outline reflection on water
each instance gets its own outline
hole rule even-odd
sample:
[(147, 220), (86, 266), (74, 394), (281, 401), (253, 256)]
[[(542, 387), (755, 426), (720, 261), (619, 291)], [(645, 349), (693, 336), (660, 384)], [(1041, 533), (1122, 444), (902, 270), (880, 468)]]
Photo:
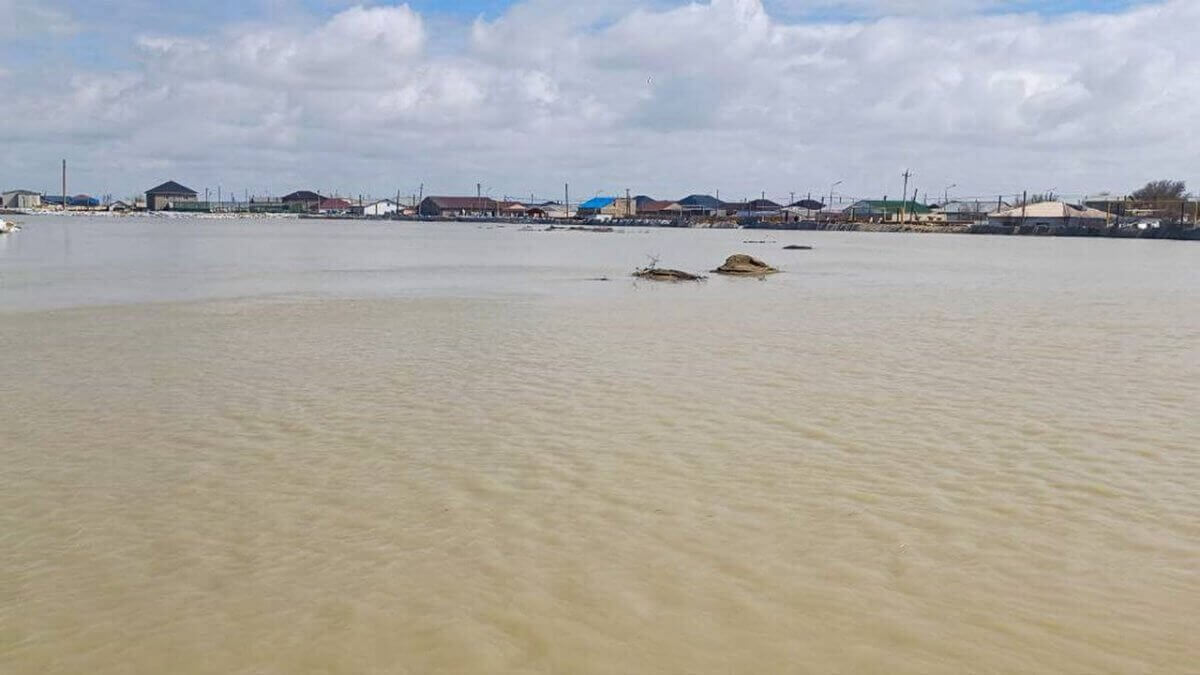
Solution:
[[(0, 671), (73, 673), (644, 672), (1189, 672), (1200, 657), (1194, 626), (1200, 618), (1200, 427), (1194, 412), (1200, 393), (1198, 249), (1175, 243), (810, 234), (780, 235), (781, 243), (816, 243), (805, 255), (755, 248), (787, 273), (763, 282), (719, 279), (679, 286), (634, 284), (619, 276), (656, 252), (670, 265), (704, 270), (745, 246), (738, 232), (528, 233), (460, 227), (217, 223), (147, 224), (34, 222), (0, 253), (3, 416), (0, 435)], [(60, 253), (69, 230), (75, 254)]]

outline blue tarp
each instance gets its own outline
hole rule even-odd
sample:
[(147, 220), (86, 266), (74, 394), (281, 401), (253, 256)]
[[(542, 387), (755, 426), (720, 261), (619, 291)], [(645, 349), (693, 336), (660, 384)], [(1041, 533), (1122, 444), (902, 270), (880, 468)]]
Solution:
[[(100, 201), (96, 198), (85, 195), (67, 196), (67, 201), (69, 206), (82, 207), (95, 207), (100, 205)], [(54, 205), (61, 206), (64, 198), (60, 195), (43, 195), (42, 199), (42, 203), (46, 205)]]
[(599, 210), (615, 204), (616, 198), (610, 197), (595, 197), (585, 202), (579, 206), (580, 209), (589, 210)]

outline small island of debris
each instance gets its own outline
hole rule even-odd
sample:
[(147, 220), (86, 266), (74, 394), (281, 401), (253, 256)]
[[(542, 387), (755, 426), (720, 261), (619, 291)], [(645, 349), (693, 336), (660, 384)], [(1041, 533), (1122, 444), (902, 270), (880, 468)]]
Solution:
[(644, 279), (659, 281), (704, 281), (706, 277), (678, 270), (653, 267), (648, 267), (637, 270), (633, 274), (634, 277)]
[(745, 254), (738, 254), (728, 257), (724, 264), (713, 271), (713, 273), (732, 276), (763, 276), (777, 273), (779, 270), (757, 259)]

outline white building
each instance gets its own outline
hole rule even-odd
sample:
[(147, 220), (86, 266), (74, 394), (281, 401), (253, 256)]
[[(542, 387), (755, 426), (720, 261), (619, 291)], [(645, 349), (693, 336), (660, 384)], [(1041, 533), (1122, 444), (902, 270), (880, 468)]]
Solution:
[(401, 208), (394, 200), (388, 199), (383, 199), (365, 205), (361, 207), (355, 207), (352, 209), (355, 214), (376, 217), (390, 215), (397, 213)]
[(27, 190), (11, 190), (0, 195), (0, 204), (3, 208), (18, 209), (28, 209), (39, 208), (42, 204), (41, 194), (39, 193)]

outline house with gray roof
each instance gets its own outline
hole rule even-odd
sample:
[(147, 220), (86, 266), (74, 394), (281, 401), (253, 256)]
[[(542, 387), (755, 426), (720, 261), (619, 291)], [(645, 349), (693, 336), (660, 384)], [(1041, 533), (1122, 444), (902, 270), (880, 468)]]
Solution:
[(151, 211), (170, 210), (176, 204), (197, 202), (198, 193), (174, 181), (169, 181), (146, 191), (146, 199), (147, 209)]

